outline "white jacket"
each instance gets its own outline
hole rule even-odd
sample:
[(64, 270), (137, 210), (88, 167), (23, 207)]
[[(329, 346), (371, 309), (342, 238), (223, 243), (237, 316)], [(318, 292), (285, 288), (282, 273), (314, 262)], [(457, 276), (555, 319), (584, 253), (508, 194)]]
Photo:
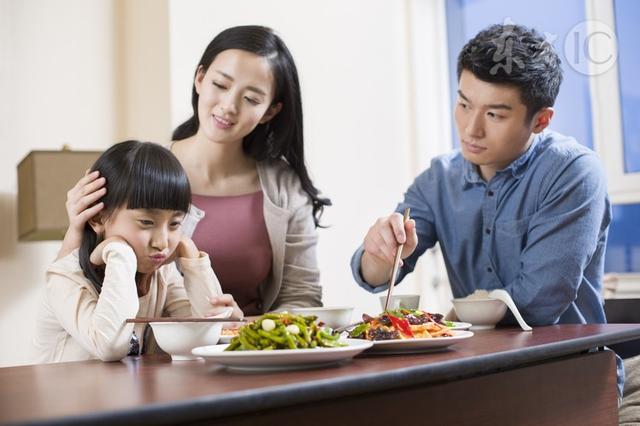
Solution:
[(221, 294), (220, 285), (211, 267), (208, 255), (204, 253), (197, 259), (178, 258), (178, 262), (184, 277), (177, 271), (175, 263), (162, 266), (153, 274), (148, 292), (145, 296), (138, 298), (135, 278), (137, 261), (131, 246), (118, 242), (105, 245), (103, 256), (106, 265), (104, 281), (99, 295), (80, 267), (77, 249), (68, 255), (54, 262), (46, 271), (46, 285), (37, 319), (34, 341), (33, 362), (41, 363), (77, 361), (97, 358), (106, 361), (119, 360), (127, 355), (130, 339), (134, 328), (141, 341), (145, 324), (125, 324), (126, 318), (167, 316), (174, 317), (203, 316), (210, 305), (207, 300), (211, 296)]

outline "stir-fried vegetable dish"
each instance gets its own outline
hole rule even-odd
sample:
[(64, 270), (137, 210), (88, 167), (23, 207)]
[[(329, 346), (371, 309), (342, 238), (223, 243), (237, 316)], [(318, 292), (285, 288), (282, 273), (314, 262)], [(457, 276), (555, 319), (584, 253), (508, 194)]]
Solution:
[(232, 339), (225, 351), (268, 350), (293, 349), (305, 349), (321, 347), (338, 347), (347, 345), (339, 341), (339, 335), (333, 335), (330, 328), (322, 327), (318, 325), (316, 316), (302, 316), (284, 312), (282, 313), (272, 313), (264, 314), (256, 320), (240, 328), (237, 336)]
[(403, 308), (395, 311), (386, 311), (375, 317), (363, 314), (363, 322), (354, 327), (349, 333), (349, 337), (371, 340), (382, 340), (448, 337), (454, 336), (447, 326), (441, 314), (432, 314), (425, 311), (405, 309)]

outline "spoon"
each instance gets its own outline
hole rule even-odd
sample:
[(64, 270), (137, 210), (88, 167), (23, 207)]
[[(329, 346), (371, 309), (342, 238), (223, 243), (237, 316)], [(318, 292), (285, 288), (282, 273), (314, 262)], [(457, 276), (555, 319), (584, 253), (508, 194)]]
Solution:
[(532, 328), (525, 322), (511, 297), (508, 292), (502, 289), (495, 289), (490, 292), (488, 296), (491, 298), (499, 300), (506, 304), (511, 311), (515, 317), (521, 328), (525, 331), (532, 331)]

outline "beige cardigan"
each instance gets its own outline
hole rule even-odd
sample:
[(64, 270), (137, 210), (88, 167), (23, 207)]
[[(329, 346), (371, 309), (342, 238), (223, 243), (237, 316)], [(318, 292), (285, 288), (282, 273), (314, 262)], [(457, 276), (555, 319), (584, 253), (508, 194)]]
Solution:
[(131, 335), (134, 329), (141, 345), (145, 324), (125, 324), (126, 318), (170, 316), (174, 317), (203, 316), (211, 305), (207, 302), (210, 296), (221, 294), (220, 286), (211, 267), (208, 255), (204, 253), (197, 259), (180, 258), (178, 262), (184, 277), (177, 271), (175, 263), (163, 266), (156, 271), (152, 277), (149, 291), (145, 296), (138, 298), (135, 280), (137, 262), (133, 249), (124, 243), (115, 242), (105, 245), (102, 256), (106, 263), (104, 280), (100, 295), (80, 269), (77, 249), (68, 255), (54, 262), (46, 271), (46, 285), (37, 318), (32, 357), (35, 363), (77, 361), (97, 358), (106, 361), (123, 359), (127, 354)]
[[(258, 307), (264, 312), (277, 310), (282, 311), (294, 307), (322, 306), (322, 291), (319, 285), (319, 271), (317, 265), (316, 249), (318, 238), (312, 215), (312, 204), (308, 194), (303, 190), (299, 178), (291, 167), (283, 160), (257, 162), (258, 175), (264, 196), (263, 206), (264, 218), (273, 254), (271, 275), (260, 287), (261, 303)], [(183, 222), (183, 230), (187, 235), (192, 236), (198, 222), (205, 216), (203, 211), (192, 205), (188, 215)]]

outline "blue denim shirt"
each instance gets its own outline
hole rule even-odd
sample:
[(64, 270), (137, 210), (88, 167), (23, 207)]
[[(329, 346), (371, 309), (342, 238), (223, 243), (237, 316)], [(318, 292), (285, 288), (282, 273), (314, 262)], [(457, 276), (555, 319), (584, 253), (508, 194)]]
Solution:
[[(440, 243), (454, 298), (464, 297), (479, 289), (503, 289), (509, 292), (524, 318), (531, 326), (561, 323), (606, 323), (601, 293), (606, 242), (611, 213), (603, 169), (595, 153), (573, 139), (551, 131), (544, 131), (536, 136), (528, 150), (486, 183), (481, 177), (476, 166), (465, 160), (459, 151), (434, 158), (430, 167), (416, 178), (395, 211), (401, 212), (409, 206), (417, 229), (418, 245), (414, 253), (406, 259), (399, 273), (398, 282), (413, 270), (419, 257), (436, 243)], [(361, 246), (353, 255), (351, 265), (354, 277), (360, 286), (371, 292), (382, 292), (387, 286), (373, 287), (364, 282), (360, 273), (360, 261), (364, 250)], [(624, 373), (619, 370), (619, 382), (623, 381)], [(509, 314), (504, 322), (514, 321)]]

